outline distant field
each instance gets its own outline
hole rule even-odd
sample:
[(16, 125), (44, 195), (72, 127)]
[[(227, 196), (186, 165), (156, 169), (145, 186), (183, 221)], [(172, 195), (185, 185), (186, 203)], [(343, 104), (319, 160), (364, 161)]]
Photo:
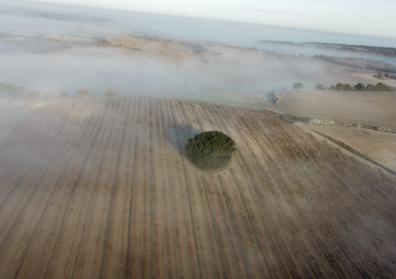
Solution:
[[(24, 117), (0, 144), (0, 278), (282, 278), (392, 278), (396, 273), (396, 178), (352, 157), (294, 125), (283, 122), (270, 113), (259, 113), (242, 109), (147, 98), (75, 98), (37, 106)], [(193, 167), (184, 156), (183, 148), (187, 139), (201, 130), (221, 130), (235, 139), (238, 151), (230, 168), (218, 174), (205, 174)]]
[(348, 92), (326, 91), (292, 91), (279, 94), (279, 102), (272, 108), (284, 113), (288, 113), (293, 115), (334, 120), (373, 125), (383, 126), (392, 128), (396, 128), (396, 92)]
[(371, 159), (396, 172), (396, 135), (392, 134), (360, 129), (335, 126), (323, 126), (307, 125), (308, 128), (341, 141)]

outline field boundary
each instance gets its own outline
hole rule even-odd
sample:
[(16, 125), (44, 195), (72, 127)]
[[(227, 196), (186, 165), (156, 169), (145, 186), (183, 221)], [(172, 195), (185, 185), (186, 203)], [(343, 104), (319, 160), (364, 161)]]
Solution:
[(391, 134), (396, 134), (396, 129), (388, 127), (372, 125), (350, 122), (346, 122), (334, 120), (314, 118), (309, 117), (299, 116), (277, 112), (275, 113), (279, 113), (279, 117), (283, 120), (292, 123), (298, 122), (308, 124), (319, 126), (338, 126), (350, 128), (356, 128), (369, 130)]
[(393, 170), (370, 158), (361, 152), (340, 140), (334, 138), (317, 131), (306, 129), (305, 130), (307, 131), (314, 134), (318, 135), (323, 138), (330, 142), (347, 151), (369, 163), (395, 176), (396, 176), (396, 171)]

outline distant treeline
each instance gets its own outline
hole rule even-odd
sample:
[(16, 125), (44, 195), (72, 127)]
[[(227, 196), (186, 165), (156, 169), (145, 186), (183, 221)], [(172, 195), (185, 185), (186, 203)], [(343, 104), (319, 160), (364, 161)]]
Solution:
[(280, 41), (262, 40), (261, 43), (273, 44), (280, 45), (285, 45), (305, 47), (313, 47), (311, 46), (317, 47), (344, 51), (364, 53), (375, 54), (379, 55), (384, 56), (396, 57), (396, 48), (361, 45), (341, 44), (333, 43), (313, 42), (309, 42), (299, 43), (284, 41)]
[(336, 57), (324, 55), (315, 55), (314, 58), (322, 60), (328, 62), (340, 65), (357, 68), (373, 70), (381, 72), (386, 72), (395, 74), (396, 72), (396, 67), (392, 64), (381, 61), (369, 59), (357, 58), (346, 58)]
[[(373, 91), (377, 92), (396, 91), (396, 88), (387, 85), (383, 83), (377, 83), (376, 85), (372, 84), (367, 84), (359, 83), (355, 85), (351, 85), (347, 83), (337, 83), (336, 85), (332, 85), (328, 89), (332, 90), (345, 91)], [(317, 85), (316, 88), (321, 90), (326, 89), (323, 85)]]
[(311, 45), (315, 45), (328, 48), (354, 52), (362, 52), (366, 53), (382, 55), (386, 56), (395, 57), (396, 55), (396, 48), (386, 47), (369, 46), (363, 45), (351, 45), (345, 44), (323, 43), (310, 43)]

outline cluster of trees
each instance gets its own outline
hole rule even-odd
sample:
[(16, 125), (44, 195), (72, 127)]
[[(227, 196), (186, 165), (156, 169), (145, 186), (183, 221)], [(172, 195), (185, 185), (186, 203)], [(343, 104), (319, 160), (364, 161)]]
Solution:
[[(331, 90), (348, 91), (353, 91), (354, 89), (354, 87), (353, 86), (349, 84), (338, 83), (334, 86), (333, 84), (330, 88)], [(362, 90), (357, 90), (360, 91)]]
[(194, 165), (200, 169), (205, 170), (215, 170), (220, 169), (228, 165), (231, 161), (232, 155), (236, 149), (235, 142), (229, 137), (223, 133), (219, 131), (210, 131), (206, 132), (203, 132), (197, 135), (193, 138), (188, 141), (186, 148), (186, 155)]
[[(351, 85), (347, 83), (337, 83), (336, 85), (332, 85), (329, 89), (331, 90), (344, 91), (375, 91), (379, 92), (390, 91), (396, 91), (396, 88), (392, 87), (380, 82), (375, 85), (373, 84), (367, 84), (359, 83), (355, 85)], [(326, 89), (323, 85), (317, 85), (316, 88), (321, 90)]]
[(394, 87), (389, 86), (381, 82), (374, 84), (368, 83), (370, 84), (366, 84), (359, 82), (358, 84), (352, 85), (351, 85), (347, 83), (338, 83), (335, 85), (330, 86), (330, 88), (327, 88), (321, 84), (316, 85), (316, 89), (320, 90), (331, 89), (329, 90), (346, 91), (375, 91), (379, 92), (390, 91), (396, 91), (396, 88)]

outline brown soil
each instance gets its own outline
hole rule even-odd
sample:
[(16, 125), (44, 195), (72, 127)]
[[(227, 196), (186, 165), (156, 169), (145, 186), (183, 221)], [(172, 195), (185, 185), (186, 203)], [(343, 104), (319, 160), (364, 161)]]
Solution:
[[(390, 278), (396, 274), (396, 178), (361, 162), (294, 125), (283, 122), (269, 114), (234, 108), (143, 98), (80, 98), (37, 107), (19, 124), (0, 145), (0, 278), (284, 278)], [(199, 173), (183, 155), (185, 141), (197, 131), (222, 130), (234, 139), (238, 148), (233, 165), (218, 175)]]

